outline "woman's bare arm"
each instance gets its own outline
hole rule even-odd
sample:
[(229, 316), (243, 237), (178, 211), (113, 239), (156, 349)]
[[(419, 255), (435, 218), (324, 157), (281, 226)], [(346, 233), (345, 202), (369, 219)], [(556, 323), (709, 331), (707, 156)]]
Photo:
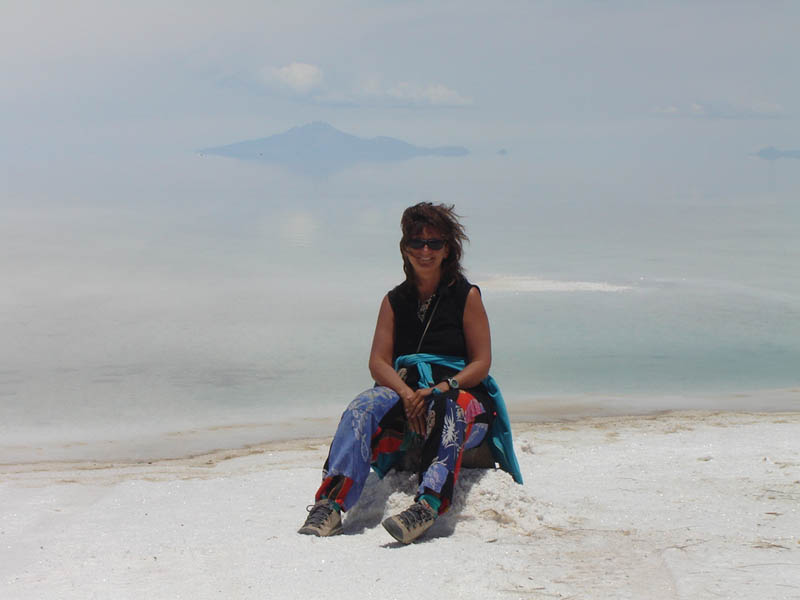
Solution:
[[(464, 311), (463, 324), (467, 350), (466, 365), (464, 369), (454, 376), (459, 383), (459, 388), (468, 388), (478, 385), (489, 373), (492, 358), (490, 329), (487, 315), (478, 289), (474, 287), (468, 293)], [(445, 383), (443, 392), (449, 387)]]

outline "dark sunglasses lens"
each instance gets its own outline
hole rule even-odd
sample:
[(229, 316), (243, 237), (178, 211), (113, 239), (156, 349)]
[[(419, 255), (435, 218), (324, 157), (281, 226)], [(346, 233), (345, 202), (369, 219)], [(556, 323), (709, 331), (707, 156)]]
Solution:
[(408, 241), (408, 247), (415, 249), (422, 249), (426, 245), (432, 250), (439, 250), (443, 248), (445, 241), (441, 239), (424, 239), (414, 238)]

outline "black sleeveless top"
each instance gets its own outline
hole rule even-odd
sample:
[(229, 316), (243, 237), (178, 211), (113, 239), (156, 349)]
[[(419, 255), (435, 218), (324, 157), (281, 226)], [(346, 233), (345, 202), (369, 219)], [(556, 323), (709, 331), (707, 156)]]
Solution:
[(396, 287), (388, 293), (388, 298), (394, 313), (394, 338), (393, 359), (400, 355), (416, 353), (421, 335), (433, 312), (433, 317), (419, 352), (452, 356), (467, 359), (466, 342), (463, 327), (463, 315), (468, 293), (473, 286), (462, 276), (450, 285), (441, 284), (428, 309), (424, 323), (418, 319), (419, 301), (415, 287), (405, 282)]
[[(394, 337), (393, 360), (402, 355), (415, 353), (422, 333), (432, 314), (432, 319), (419, 352), (459, 357), (467, 361), (466, 341), (463, 326), (463, 318), (467, 297), (472, 288), (481, 289), (460, 276), (451, 285), (441, 284), (437, 290), (437, 298), (433, 298), (423, 323), (418, 318), (419, 301), (415, 287), (405, 282), (392, 289), (387, 295), (394, 314)], [(481, 383), (467, 390), (482, 403), (489, 416), (493, 413), (493, 404), (488, 392)], [(444, 366), (433, 364), (431, 367), (435, 383), (441, 381), (457, 372)], [(408, 383), (415, 388), (419, 384), (414, 380), (416, 369), (412, 369), (408, 372), (411, 379)], [(438, 298), (439, 302), (434, 313), (433, 308)]]

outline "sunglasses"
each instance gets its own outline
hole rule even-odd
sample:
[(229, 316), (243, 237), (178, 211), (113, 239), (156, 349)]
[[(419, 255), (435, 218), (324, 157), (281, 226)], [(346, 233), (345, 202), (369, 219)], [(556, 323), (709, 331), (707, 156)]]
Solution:
[(412, 238), (407, 242), (407, 246), (412, 249), (418, 250), (422, 248), (427, 245), (429, 249), (434, 250), (439, 250), (443, 248), (445, 244), (445, 240), (436, 238), (430, 239)]

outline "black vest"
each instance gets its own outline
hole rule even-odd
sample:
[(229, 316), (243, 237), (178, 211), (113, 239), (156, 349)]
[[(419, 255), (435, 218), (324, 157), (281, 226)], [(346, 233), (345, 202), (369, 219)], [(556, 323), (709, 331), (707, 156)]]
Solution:
[(433, 316), (419, 352), (452, 356), (467, 359), (466, 342), (463, 327), (463, 315), (468, 293), (473, 286), (465, 278), (461, 277), (450, 285), (441, 284), (427, 312), (425, 322), (421, 322), (418, 317), (419, 302), (416, 289), (406, 282), (399, 285), (388, 293), (388, 298), (394, 313), (394, 338), (393, 359), (401, 355), (415, 353), (422, 333), (433, 311)]
[[(441, 284), (437, 291), (437, 295), (440, 299), (435, 311), (419, 352), (444, 355), (462, 358), (467, 362), (467, 351), (463, 325), (463, 315), (468, 293), (473, 287), (478, 288), (462, 277), (460, 277), (450, 285)], [(416, 353), (420, 338), (436, 303), (434, 298), (427, 312), (425, 322), (421, 322), (417, 316), (419, 301), (415, 287), (405, 282), (392, 289), (387, 295), (394, 314), (394, 339), (393, 360), (402, 355)], [(491, 415), (492, 401), (482, 384), (468, 390), (481, 402)], [(434, 381), (438, 383), (456, 372), (440, 365), (432, 365)], [(413, 376), (410, 386), (417, 387), (414, 375), (416, 370), (412, 369), (409, 374)]]

